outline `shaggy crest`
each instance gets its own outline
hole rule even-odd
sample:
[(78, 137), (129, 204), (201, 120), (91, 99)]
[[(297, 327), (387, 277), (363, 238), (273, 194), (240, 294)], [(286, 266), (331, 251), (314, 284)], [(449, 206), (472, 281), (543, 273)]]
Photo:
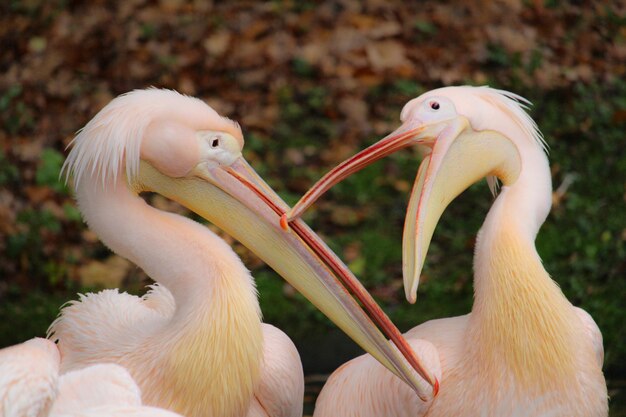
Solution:
[[(479, 87), (468, 87), (478, 92), (478, 96), (489, 103), (496, 106), (514, 121), (528, 137), (533, 139), (536, 144), (541, 147), (544, 152), (548, 153), (548, 146), (543, 136), (536, 123), (527, 112), (532, 104), (529, 100), (517, 94), (504, 90), (496, 89), (486, 86)], [(493, 196), (497, 196), (500, 184), (496, 177), (487, 177), (487, 182), (490, 190)]]
[(536, 123), (527, 112), (532, 104), (530, 101), (519, 95), (505, 90), (496, 89), (486, 86), (475, 87), (478, 91), (478, 95), (486, 101), (497, 106), (508, 115), (511, 119), (515, 121), (525, 134), (532, 138), (547, 154), (548, 150), (548, 146), (543, 136)]
[(136, 176), (139, 170), (141, 143), (146, 129), (152, 121), (158, 118), (174, 118), (182, 120), (199, 128), (208, 121), (222, 129), (232, 132), (240, 138), (242, 134), (237, 123), (227, 118), (221, 116), (205, 103), (199, 99), (183, 95), (173, 90), (151, 88), (146, 90), (135, 90), (121, 95), (114, 99), (80, 130), (68, 147), (72, 149), (62, 168), (61, 175), (65, 175), (66, 182), (72, 175), (75, 188), (86, 174), (102, 182), (104, 187), (110, 178), (115, 182), (124, 165), (127, 178), (130, 180)]

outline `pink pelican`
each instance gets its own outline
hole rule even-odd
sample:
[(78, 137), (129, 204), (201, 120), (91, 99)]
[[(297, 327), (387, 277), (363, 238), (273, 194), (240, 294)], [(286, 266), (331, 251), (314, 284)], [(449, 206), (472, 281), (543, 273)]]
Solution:
[[(292, 342), (279, 330), (262, 322), (253, 278), (231, 248), (209, 229), (187, 218), (151, 207), (138, 194), (144, 191), (157, 192), (188, 207), (242, 242), (301, 292), (345, 332), (407, 383), (423, 398), (428, 398), (433, 381), (395, 328), (339, 260), (304, 223), (295, 222), (289, 234), (276, 225), (287, 207), (242, 158), (243, 136), (237, 123), (221, 116), (202, 101), (167, 90), (151, 89), (136, 91), (118, 97), (101, 110), (78, 134), (65, 164), (66, 173), (73, 178), (78, 206), (87, 224), (111, 250), (137, 264), (157, 282), (145, 296), (137, 297), (111, 290), (85, 295), (65, 308), (49, 330), (50, 337), (59, 342), (62, 373), (107, 361), (125, 366), (141, 389), (144, 403), (174, 411), (188, 417), (281, 416), (300, 416), (302, 412), (303, 378), (299, 356)], [(362, 309), (343, 286), (356, 294), (368, 311)], [(395, 348), (385, 336), (395, 339)]]
[(474, 261), (474, 303), (471, 313), (464, 316), (428, 321), (405, 334), (411, 346), (423, 356), (424, 364), (440, 378), (440, 394), (426, 402), (418, 401), (407, 387), (366, 355), (348, 362), (332, 375), (317, 401), (315, 416), (426, 416), (430, 417), (523, 416), (603, 417), (608, 415), (606, 383), (602, 372), (603, 352), (601, 332), (589, 314), (569, 302), (544, 268), (535, 247), (534, 240), (551, 207), (551, 178), (543, 138), (535, 123), (524, 110), (526, 100), (509, 92), (483, 87), (441, 87), (407, 102), (401, 114), (402, 125), (395, 132), (342, 163), (318, 182), (282, 220), (283, 225), (295, 218), (332, 185), (374, 161), (398, 150), (417, 143), (430, 151), (421, 163), (409, 201), (403, 236), (403, 270), (405, 293), (411, 303), (415, 302), (420, 274), (436, 224), (447, 205), (471, 184), (486, 176), (495, 195), (496, 177), (502, 186), (477, 237)]

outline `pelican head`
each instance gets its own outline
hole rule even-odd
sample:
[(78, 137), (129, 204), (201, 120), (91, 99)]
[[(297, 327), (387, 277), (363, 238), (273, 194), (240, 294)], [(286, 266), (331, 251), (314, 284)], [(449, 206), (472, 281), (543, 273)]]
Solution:
[[(512, 93), (485, 87), (460, 86), (440, 88), (426, 93), (408, 102), (401, 112), (401, 126), (385, 138), (343, 162), (317, 182), (286, 215), (286, 220), (290, 221), (298, 216), (319, 197), (336, 183), (380, 158), (411, 145), (423, 145), (428, 152), (420, 165), (409, 201), (403, 233), (403, 277), (406, 296), (410, 303), (415, 303), (419, 278), (436, 224), (449, 203), (473, 183), (486, 177), (495, 195), (497, 179), (502, 183), (503, 191), (519, 182), (537, 183), (531, 179), (539, 170), (543, 175), (548, 168), (543, 138), (535, 123), (524, 110), (529, 101)], [(551, 184), (541, 184), (540, 201), (532, 206), (536, 213), (527, 229), (534, 234), (545, 219), (550, 207), (549, 191)]]
[[(85, 187), (101, 187), (106, 190), (124, 186), (135, 192), (152, 191), (178, 202), (216, 225), (248, 247), (289, 282), (359, 344), (415, 389), (422, 398), (427, 397), (424, 383), (414, 370), (416, 359), (409, 353), (400, 354), (386, 338), (399, 333), (380, 309), (373, 311), (361, 308), (338, 278), (359, 288), (360, 284), (347, 270), (330, 250), (304, 223), (295, 222), (287, 232), (278, 226), (278, 219), (289, 208), (255, 172), (242, 157), (244, 141), (239, 125), (222, 116), (202, 101), (168, 90), (150, 89), (130, 92), (115, 99), (100, 111), (78, 134), (64, 168), (68, 176), (72, 176), (78, 193)], [(426, 380), (432, 382), (432, 376), (421, 371)], [(366, 292), (360, 295), (373, 302)], [(382, 333), (374, 323), (381, 325)]]

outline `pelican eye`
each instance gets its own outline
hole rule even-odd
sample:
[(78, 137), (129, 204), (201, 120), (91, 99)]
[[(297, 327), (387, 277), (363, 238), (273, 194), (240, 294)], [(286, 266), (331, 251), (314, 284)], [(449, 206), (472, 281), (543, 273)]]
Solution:
[(436, 110), (438, 110), (440, 108), (440, 104), (436, 101), (431, 101), (429, 104), (431, 109)]
[(214, 138), (211, 142), (211, 147), (214, 148), (218, 147), (219, 145), (219, 138), (215, 137), (217, 138)]

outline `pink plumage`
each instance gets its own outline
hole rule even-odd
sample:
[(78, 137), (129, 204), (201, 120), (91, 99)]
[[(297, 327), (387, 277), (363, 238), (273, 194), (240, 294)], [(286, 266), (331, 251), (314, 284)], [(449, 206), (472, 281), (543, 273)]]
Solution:
[(493, 193), (496, 177), (501, 181), (502, 187), (478, 235), (474, 261), (475, 302), (471, 313), (465, 316), (429, 321), (409, 331), (405, 336), (415, 349), (429, 351), (425, 365), (441, 373), (439, 395), (427, 402), (419, 402), (407, 388), (366, 354), (344, 365), (332, 375), (317, 401), (315, 416), (382, 416), (472, 417), (481, 416), (574, 417), (604, 417), (608, 414), (607, 391), (602, 369), (603, 354), (601, 333), (592, 318), (584, 311), (571, 305), (543, 267), (534, 245), (535, 237), (551, 207), (551, 178), (543, 138), (536, 125), (523, 109), (525, 100), (511, 93), (484, 87), (447, 87), (429, 92), (409, 102), (402, 112), (402, 126), (390, 135), (339, 165), (312, 187), (289, 215), (294, 218), (331, 186), (365, 165), (404, 147), (421, 143), (428, 151), (420, 167), (408, 206), (403, 239), (403, 266), (405, 289), (408, 300), (415, 303), (420, 274), (435, 226), (444, 209), (459, 193), (478, 180), (488, 176)]

